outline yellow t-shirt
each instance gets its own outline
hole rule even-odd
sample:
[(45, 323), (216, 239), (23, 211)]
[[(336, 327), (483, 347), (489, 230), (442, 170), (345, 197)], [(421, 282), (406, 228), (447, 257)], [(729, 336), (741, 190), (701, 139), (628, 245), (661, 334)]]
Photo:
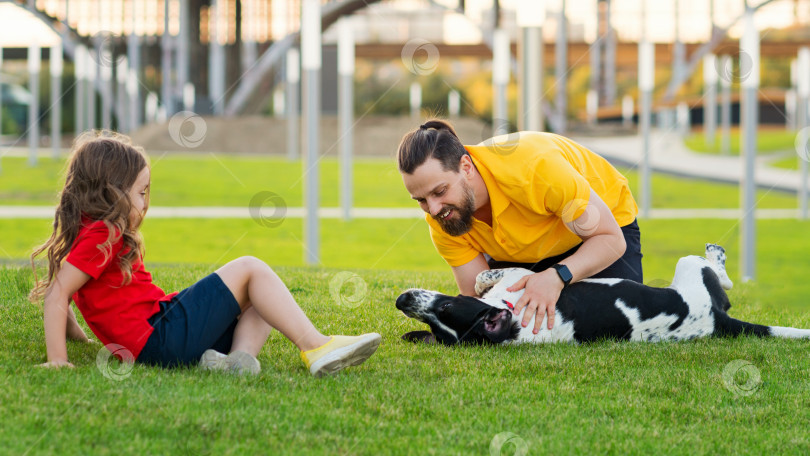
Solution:
[(470, 232), (458, 237), (448, 235), (430, 215), (426, 214), (432, 240), (439, 254), (452, 266), (461, 266), (471, 261), (480, 253), (485, 253), (497, 261), (532, 263), (566, 252), (583, 241), (564, 225), (582, 215), (592, 188), (611, 210), (620, 227), (633, 223), (639, 210), (630, 192), (627, 179), (603, 158), (567, 138), (550, 133), (532, 132), (520, 132), (493, 138), (475, 146), (465, 146), (487, 187), (492, 209), (492, 226), (475, 218)]

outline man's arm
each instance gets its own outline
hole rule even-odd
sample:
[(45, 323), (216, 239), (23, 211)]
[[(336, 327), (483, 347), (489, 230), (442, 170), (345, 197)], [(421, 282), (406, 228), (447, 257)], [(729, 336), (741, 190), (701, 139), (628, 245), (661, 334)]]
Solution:
[(476, 276), (481, 272), (490, 268), (482, 253), (469, 262), (463, 265), (452, 268), (453, 273), (459, 289), (460, 293), (467, 296), (477, 296), (475, 289)]
[[(626, 249), (626, 244), (622, 231), (610, 210), (597, 194), (591, 189), (589, 200), (584, 211), (578, 218), (566, 223), (567, 228), (583, 239), (583, 243), (574, 254), (559, 263), (568, 267), (573, 277), (571, 283), (591, 276), (603, 270), (622, 257)], [(526, 307), (522, 322), (525, 328), (534, 316), (534, 334), (538, 333), (544, 317), (548, 313), (548, 329), (553, 329), (556, 303), (564, 286), (564, 284), (553, 267), (541, 272), (524, 277), (507, 290), (515, 291), (525, 288), (524, 294), (515, 305), (515, 315)]]
[(45, 367), (73, 366), (67, 359), (66, 338), (66, 333), (68, 325), (69, 305), (70, 297), (89, 280), (90, 276), (69, 263), (65, 262), (46, 292), (43, 309), (44, 319), (44, 326), (48, 361), (40, 366)]

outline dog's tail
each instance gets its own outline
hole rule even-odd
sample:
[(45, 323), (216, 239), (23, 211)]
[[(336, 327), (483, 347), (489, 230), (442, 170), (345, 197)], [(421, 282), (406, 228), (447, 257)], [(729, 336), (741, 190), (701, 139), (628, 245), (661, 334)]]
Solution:
[(726, 337), (736, 337), (742, 335), (755, 335), (761, 337), (776, 337), (800, 339), (810, 339), (810, 330), (776, 326), (768, 326), (750, 323), (738, 320), (725, 315), (716, 315), (716, 335)]

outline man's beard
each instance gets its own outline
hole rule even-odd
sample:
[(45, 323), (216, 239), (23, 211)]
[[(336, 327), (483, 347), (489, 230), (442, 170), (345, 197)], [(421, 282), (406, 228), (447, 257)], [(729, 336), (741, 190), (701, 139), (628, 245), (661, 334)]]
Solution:
[(442, 219), (438, 216), (432, 216), (438, 222), (444, 232), (452, 236), (460, 236), (469, 232), (472, 227), (475, 208), (474, 194), (471, 186), (468, 186), (466, 183), (462, 182), (464, 190), (463, 200), (461, 202), (461, 206), (447, 205), (443, 207), (439, 214), (446, 212), (449, 209), (456, 213), (447, 219)]

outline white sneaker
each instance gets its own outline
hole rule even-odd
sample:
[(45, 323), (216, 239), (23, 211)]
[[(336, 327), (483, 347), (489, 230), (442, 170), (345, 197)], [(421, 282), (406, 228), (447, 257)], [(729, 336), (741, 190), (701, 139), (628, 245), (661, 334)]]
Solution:
[(254, 375), (259, 373), (261, 369), (259, 361), (250, 354), (243, 351), (234, 351), (228, 355), (209, 349), (204, 352), (200, 361), (200, 367), (207, 370), (219, 370), (232, 372), (239, 375), (250, 374)]

